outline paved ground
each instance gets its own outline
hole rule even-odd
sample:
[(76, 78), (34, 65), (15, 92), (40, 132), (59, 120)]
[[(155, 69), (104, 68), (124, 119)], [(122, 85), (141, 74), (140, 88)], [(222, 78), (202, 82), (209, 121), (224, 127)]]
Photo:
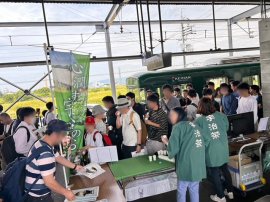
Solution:
[[(237, 195), (236, 196), (234, 200), (227, 200), (227, 202), (253, 202), (262, 197), (266, 195), (270, 195), (270, 185), (268, 184), (267, 186), (259, 190), (248, 192), (246, 197), (242, 197), (240, 193)], [(138, 200), (135, 202), (176, 202), (176, 191), (174, 191), (168, 193)], [(214, 190), (212, 184), (208, 182), (203, 182), (202, 184), (201, 182), (200, 193), (200, 202), (211, 202), (210, 198), (208, 197), (212, 194), (214, 194)], [(189, 202), (189, 200), (186, 201)]]

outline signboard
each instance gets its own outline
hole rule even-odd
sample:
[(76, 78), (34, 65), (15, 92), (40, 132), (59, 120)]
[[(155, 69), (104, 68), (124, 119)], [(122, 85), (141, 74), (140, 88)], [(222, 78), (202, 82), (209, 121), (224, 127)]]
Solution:
[(72, 139), (71, 144), (71, 148), (72, 152), (76, 152), (80, 148), (83, 146), (84, 125), (87, 106), (88, 94), (89, 75), (90, 63), (90, 59), (89, 55), (81, 55), (75, 54), (71, 52), (64, 52), (50, 51), (50, 56), (53, 76), (55, 97), (58, 110), (58, 115), (60, 119), (70, 124), (71, 128), (71, 135)]

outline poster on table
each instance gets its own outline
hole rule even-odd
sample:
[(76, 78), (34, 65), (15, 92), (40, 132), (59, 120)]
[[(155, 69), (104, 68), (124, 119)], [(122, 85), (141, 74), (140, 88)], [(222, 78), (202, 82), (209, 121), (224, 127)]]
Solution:
[(52, 70), (54, 85), (54, 91), (58, 113), (58, 118), (70, 124), (71, 128), (71, 138), (72, 136), (71, 147), (72, 153), (76, 152), (79, 149), (83, 146), (84, 124), (88, 98), (89, 71), (90, 67), (90, 59), (89, 55), (81, 55), (75, 54), (71, 52), (66, 52), (50, 51), (50, 55)]

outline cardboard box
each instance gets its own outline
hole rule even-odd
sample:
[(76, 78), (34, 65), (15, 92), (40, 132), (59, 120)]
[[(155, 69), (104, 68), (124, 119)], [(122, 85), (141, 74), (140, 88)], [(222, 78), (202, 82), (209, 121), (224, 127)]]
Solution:
[[(238, 169), (239, 167), (239, 156), (237, 155), (233, 156), (231, 156), (229, 157), (229, 161), (228, 165), (233, 168)], [(245, 155), (241, 155), (241, 164), (244, 165), (252, 163), (252, 159), (249, 157)]]

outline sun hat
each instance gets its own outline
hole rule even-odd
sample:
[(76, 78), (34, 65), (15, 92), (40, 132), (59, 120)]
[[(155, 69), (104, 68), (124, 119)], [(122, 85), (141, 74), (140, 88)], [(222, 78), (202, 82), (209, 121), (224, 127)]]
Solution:
[(128, 107), (131, 105), (131, 101), (126, 98), (122, 98), (118, 99), (117, 103), (116, 108), (119, 109), (123, 108)]
[(104, 114), (106, 112), (102, 107), (101, 105), (95, 105), (92, 110), (92, 115), (95, 116), (100, 114)]
[(85, 124), (88, 125), (95, 125), (95, 121), (94, 117), (88, 116), (87, 118), (86, 116)]

